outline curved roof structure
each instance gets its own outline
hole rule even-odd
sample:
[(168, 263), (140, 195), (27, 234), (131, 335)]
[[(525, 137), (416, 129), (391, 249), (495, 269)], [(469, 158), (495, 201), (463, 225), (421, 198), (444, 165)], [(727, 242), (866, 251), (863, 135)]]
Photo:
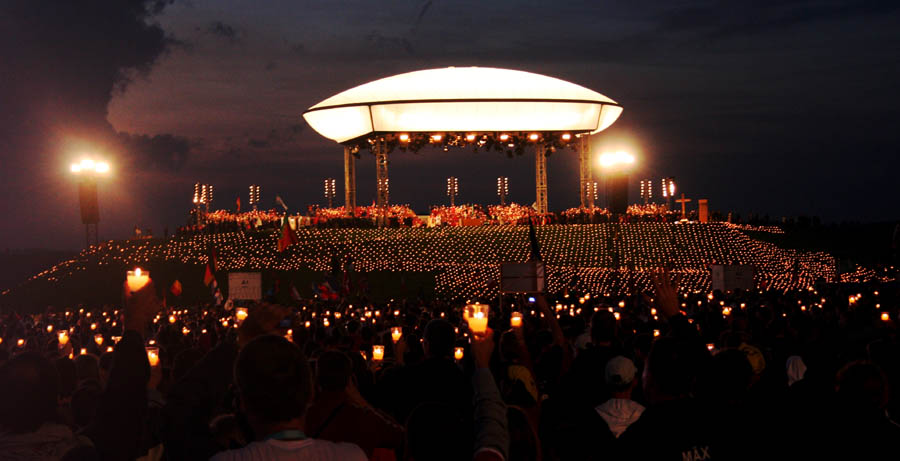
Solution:
[(346, 90), (311, 107), (302, 115), (312, 128), (327, 138), (343, 143), (371, 133), (456, 132), (599, 132), (610, 126), (621, 114), (623, 108), (613, 100), (599, 93), (576, 84), (555, 78), (522, 71), (492, 68), (469, 67), (461, 68), (452, 67), (411, 72), (380, 79)]

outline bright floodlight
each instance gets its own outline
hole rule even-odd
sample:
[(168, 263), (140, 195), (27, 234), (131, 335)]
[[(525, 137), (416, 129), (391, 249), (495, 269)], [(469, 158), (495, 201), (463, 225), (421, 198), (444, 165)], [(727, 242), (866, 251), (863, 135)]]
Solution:
[(598, 157), (598, 162), (601, 167), (606, 169), (626, 167), (635, 163), (635, 157), (627, 152), (621, 151), (614, 152), (610, 152), (602, 154)]
[(70, 171), (75, 174), (104, 174), (109, 173), (110, 169), (109, 163), (101, 161), (96, 161), (89, 158), (84, 158), (80, 162), (71, 164)]

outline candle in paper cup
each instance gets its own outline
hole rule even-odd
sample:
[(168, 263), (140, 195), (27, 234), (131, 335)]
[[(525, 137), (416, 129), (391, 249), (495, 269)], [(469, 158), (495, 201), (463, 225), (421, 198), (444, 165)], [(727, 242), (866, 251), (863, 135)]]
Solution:
[(890, 316), (888, 312), (882, 312), (881, 315), (881, 320), (885, 322), (891, 321), (890, 320)]
[(653, 336), (655, 337), (659, 337), (660, 335), (660, 330), (656, 329), (654, 329), (653, 332)]
[(48, 333), (52, 333), (53, 329), (54, 328), (52, 324), (48, 324), (50, 325), (47, 325), (46, 330)]
[(384, 354), (384, 346), (382, 345), (373, 345), (372, 356), (373, 361), (379, 361), (383, 360)]
[(87, 355), (87, 349), (85, 348), (81, 348), (80, 351), (80, 355)]
[(58, 332), (58, 341), (60, 346), (64, 346), (68, 343), (69, 339), (68, 332), (65, 330), (63, 330)]
[(462, 360), (464, 356), (464, 352), (463, 347), (455, 347), (454, 350), (454, 356), (455, 360)]
[(145, 286), (149, 281), (149, 271), (143, 271), (139, 268), (135, 268), (135, 270), (131, 271), (127, 271), (127, 277), (126, 279), (128, 288), (130, 292), (135, 292), (139, 290)]
[(399, 327), (392, 327), (391, 332), (392, 342), (396, 343), (401, 339), (402, 335), (402, 329)]
[(512, 312), (510, 319), (510, 326), (514, 328), (517, 328), (522, 326), (522, 314), (519, 312)]
[(151, 367), (156, 367), (159, 363), (159, 347), (146, 347), (146, 351), (149, 363)]
[(106, 350), (108, 352), (113, 352), (114, 349), (113, 346), (108, 346)]
[(235, 317), (236, 319), (239, 323), (244, 321), (248, 316), (248, 309), (245, 307), (237, 307), (235, 313)]
[(94, 339), (95, 343), (99, 346), (101, 346), (104, 340), (104, 338), (102, 334), (96, 334), (94, 337)]
[(465, 307), (464, 314), (469, 326), (471, 332), (480, 334), (485, 332), (488, 324), (488, 305), (477, 303), (475, 304), (470, 304)]
[(26, 340), (22, 338), (21, 338), (17, 340), (17, 345), (18, 347), (22, 347), (26, 344)]

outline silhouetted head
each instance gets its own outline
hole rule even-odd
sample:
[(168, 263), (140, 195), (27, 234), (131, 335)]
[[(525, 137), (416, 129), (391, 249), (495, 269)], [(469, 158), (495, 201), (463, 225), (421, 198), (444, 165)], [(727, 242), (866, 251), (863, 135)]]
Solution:
[(880, 412), (887, 404), (889, 398), (888, 381), (883, 371), (875, 364), (869, 361), (855, 361), (847, 364), (838, 372), (836, 385), (837, 395), (840, 401), (848, 407), (864, 412)]
[(55, 367), (49, 360), (36, 353), (24, 353), (12, 358), (0, 368), (0, 432), (19, 434), (33, 432), (45, 423), (54, 421), (56, 417), (59, 388), (59, 378)]
[(657, 340), (653, 343), (644, 368), (643, 383), (645, 394), (651, 403), (686, 397), (692, 389), (697, 372), (704, 356), (708, 358), (708, 352), (701, 344), (699, 348), (691, 342), (674, 338), (666, 337)]
[(452, 356), (455, 339), (455, 332), (453, 326), (445, 320), (439, 319), (433, 319), (426, 325), (424, 333), (424, 344), (426, 357), (430, 358), (443, 357), (448, 358)]
[(599, 310), (591, 317), (591, 339), (594, 344), (602, 344), (612, 342), (616, 337), (616, 321), (614, 315), (607, 310)]
[(298, 347), (281, 336), (267, 335), (256, 338), (248, 343), (241, 351), (235, 364), (234, 378), (240, 393), (241, 401), (248, 415), (264, 424), (289, 421), (303, 416), (311, 399), (312, 393), (311, 373), (306, 357)]
[(344, 390), (350, 382), (353, 371), (353, 365), (350, 358), (342, 352), (338, 351), (325, 351), (318, 359), (316, 363), (316, 378), (317, 384), (321, 390), (327, 392)]

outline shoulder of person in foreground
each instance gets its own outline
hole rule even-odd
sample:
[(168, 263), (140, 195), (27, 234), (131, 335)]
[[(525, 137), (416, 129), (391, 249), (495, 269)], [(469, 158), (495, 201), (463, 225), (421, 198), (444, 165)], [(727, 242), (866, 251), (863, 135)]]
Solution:
[(331, 461), (364, 461), (368, 459), (366, 455), (361, 448), (354, 444), (342, 442), (337, 443), (318, 439), (307, 439), (300, 441), (285, 441), (271, 440), (254, 442), (242, 448), (221, 452), (212, 457), (210, 461), (238, 461), (287, 460)]

